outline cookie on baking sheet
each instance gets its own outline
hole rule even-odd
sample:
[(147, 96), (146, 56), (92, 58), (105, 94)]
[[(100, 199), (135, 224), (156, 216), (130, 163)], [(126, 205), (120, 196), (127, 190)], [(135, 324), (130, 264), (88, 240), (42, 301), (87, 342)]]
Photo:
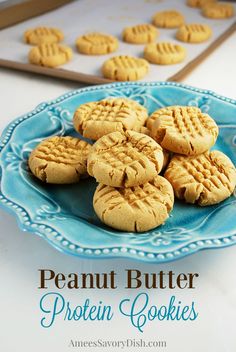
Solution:
[(122, 56), (117, 56), (109, 59), (105, 61), (102, 67), (102, 72), (105, 78), (117, 81), (133, 81), (138, 80), (144, 77), (148, 73), (149, 69), (149, 63), (145, 60), (140, 58), (124, 55), (120, 55)]
[(187, 24), (182, 26), (177, 30), (176, 34), (176, 38), (181, 41), (189, 43), (199, 43), (203, 42), (207, 40), (211, 37), (212, 33), (211, 27), (207, 26), (209, 25), (196, 23), (197, 24)]
[(144, 50), (144, 58), (151, 63), (155, 64), (164, 65), (169, 65), (179, 63), (183, 61), (185, 59), (186, 55), (186, 51), (184, 47), (180, 45), (174, 43), (164, 42), (160, 42), (156, 43), (152, 43), (147, 45)]
[(135, 44), (143, 44), (152, 42), (156, 40), (158, 33), (157, 28), (150, 24), (140, 24), (130, 27), (126, 27), (123, 32), (123, 40), (128, 43)]
[(153, 17), (152, 22), (156, 27), (163, 28), (177, 28), (182, 25), (183, 25), (185, 21), (183, 15), (179, 12), (175, 10), (166, 10), (168, 11), (157, 12)]
[(218, 0), (187, 0), (187, 5), (191, 7), (200, 8), (206, 4), (208, 4), (216, 2)]
[(31, 152), (29, 159), (29, 166), (32, 172), (37, 178), (46, 183), (65, 184), (75, 183), (79, 181), (81, 176), (87, 174), (87, 160), (88, 154), (92, 146), (86, 142), (77, 138), (67, 136), (65, 137), (54, 136), (43, 141)]
[(232, 4), (226, 3), (220, 3), (216, 2), (218, 3), (208, 3), (202, 7), (202, 15), (208, 18), (215, 19), (224, 19), (232, 17), (234, 14), (234, 7)]
[(108, 98), (100, 101), (87, 103), (80, 105), (78, 109), (75, 111), (73, 119), (75, 130), (87, 138), (94, 140), (96, 140), (105, 135), (112, 132), (117, 131), (121, 132), (132, 129), (139, 129), (144, 124), (147, 117), (147, 113), (146, 109), (136, 102), (130, 99), (120, 98)]
[(30, 51), (28, 56), (29, 60), (30, 63), (35, 64), (40, 66), (51, 67), (51, 68), (62, 65), (71, 60), (73, 54), (71, 48), (63, 45), (60, 45), (55, 43), (53, 44), (42, 44), (38, 46), (33, 47)]
[(173, 189), (169, 182), (164, 178), (160, 176), (156, 176), (154, 180), (139, 186), (128, 188), (116, 188), (100, 184), (98, 186), (94, 195), (93, 202), (94, 210), (101, 221), (107, 225), (119, 230), (133, 232), (140, 232), (147, 231), (164, 223), (169, 216), (169, 214), (173, 207), (174, 199)]
[(64, 39), (64, 36), (60, 29), (55, 28), (43, 27), (38, 27), (33, 29), (28, 29), (24, 34), (24, 41), (29, 44), (37, 45), (44, 44), (58, 43)]
[(123, 133), (119, 132), (114, 132), (104, 136), (97, 141), (93, 146), (89, 155), (87, 168), (89, 175), (95, 177), (98, 182), (115, 187), (131, 187), (139, 185), (152, 180), (161, 171), (163, 164), (163, 154), (162, 149), (159, 144), (154, 141), (151, 137), (134, 131), (127, 131)]
[(175, 153), (187, 155), (197, 155), (205, 152), (212, 146), (214, 145), (218, 135), (218, 127), (212, 118), (207, 113), (202, 113), (200, 109), (196, 107), (173, 106), (165, 109), (158, 110), (154, 112), (151, 118), (154, 119), (151, 130), (151, 136), (164, 148)]
[(83, 35), (76, 40), (76, 45), (79, 52), (84, 54), (91, 55), (101, 55), (110, 53), (116, 51), (118, 48), (118, 40), (114, 36), (101, 33), (90, 33)]
[(175, 194), (178, 198), (183, 199), (189, 203), (195, 203), (203, 206), (216, 204), (226, 199), (233, 193), (236, 183), (236, 169), (228, 157), (224, 153), (215, 150), (211, 152), (207, 152), (198, 156), (190, 157), (175, 155), (172, 159), (165, 173), (165, 176), (173, 186)]

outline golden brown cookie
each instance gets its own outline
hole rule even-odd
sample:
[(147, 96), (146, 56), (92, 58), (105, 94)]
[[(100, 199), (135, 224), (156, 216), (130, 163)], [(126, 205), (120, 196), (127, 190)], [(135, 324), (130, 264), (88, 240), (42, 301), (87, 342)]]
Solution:
[(24, 40), (26, 43), (35, 45), (46, 44), (58, 43), (64, 39), (64, 36), (60, 29), (55, 28), (43, 27), (38, 27), (36, 28), (27, 30), (24, 34)]
[(77, 39), (76, 44), (78, 51), (81, 53), (89, 55), (101, 55), (110, 53), (116, 51), (118, 48), (118, 40), (114, 36), (101, 33), (90, 33), (82, 36)]
[(156, 110), (150, 115), (146, 121), (146, 126), (149, 130), (151, 136), (152, 127), (155, 121), (159, 116), (164, 115), (168, 115), (173, 113), (173, 109), (177, 107), (175, 106), (168, 106)]
[(179, 28), (176, 34), (176, 38), (181, 41), (189, 43), (199, 43), (203, 42), (207, 40), (211, 37), (212, 33), (211, 29), (208, 25), (204, 24), (186, 24), (188, 25), (184, 25)]
[(54, 43), (55, 44), (42, 44), (38, 46), (34, 47), (30, 50), (28, 58), (30, 63), (51, 68), (62, 65), (71, 60), (73, 54), (71, 48)]
[(87, 168), (89, 175), (95, 177), (97, 181), (109, 186), (118, 187), (131, 187), (139, 185), (152, 180), (161, 171), (163, 164), (163, 155), (162, 148), (149, 136), (133, 131), (127, 131), (123, 133), (119, 132), (114, 132), (104, 136), (97, 141), (93, 146), (88, 159), (88, 166)]
[(234, 8), (232, 4), (226, 3), (220, 3), (216, 2), (218, 3), (208, 3), (202, 7), (202, 15), (208, 18), (217, 19), (223, 19), (232, 17), (234, 14)]
[(134, 127), (131, 129), (141, 133), (144, 127), (145, 128), (144, 126), (148, 117), (148, 112), (146, 108), (137, 102), (131, 99), (120, 97), (122, 98), (111, 98), (105, 99), (111, 101), (111, 102), (119, 99), (121, 99), (128, 103), (136, 114), (136, 121)]
[(169, 216), (169, 214), (173, 207), (174, 199), (173, 190), (169, 182), (164, 178), (160, 176), (156, 176), (155, 180), (149, 182), (139, 186), (128, 188), (116, 188), (99, 184), (95, 192), (93, 200), (94, 209), (99, 219), (107, 225), (119, 230), (133, 232), (140, 232), (147, 231), (164, 223)]
[(163, 149), (163, 155), (164, 159), (163, 160), (163, 164), (162, 171), (166, 169), (169, 163), (171, 157), (171, 153), (165, 149)]
[(218, 136), (218, 128), (215, 122), (208, 114), (202, 113), (200, 109), (196, 107), (174, 106), (159, 110), (155, 111), (151, 118), (154, 119), (151, 130), (151, 136), (164, 148), (175, 153), (187, 155), (197, 155), (205, 152), (213, 146)]
[(165, 173), (165, 176), (173, 186), (175, 194), (179, 199), (183, 199), (189, 203), (195, 203), (204, 206), (218, 203), (226, 199), (233, 193), (236, 183), (236, 171), (234, 166), (228, 157), (220, 151), (213, 151), (211, 152), (207, 152), (196, 157), (188, 157), (177, 155), (173, 157)]
[(108, 98), (100, 101), (83, 104), (75, 111), (73, 119), (75, 130), (84, 136), (84, 137), (96, 140), (105, 135), (111, 132), (118, 131), (122, 132), (127, 130), (134, 129), (139, 130), (144, 123), (147, 117), (147, 113), (146, 109), (136, 102), (132, 100), (123, 98)]
[(122, 56), (117, 56), (109, 59), (105, 61), (102, 67), (102, 72), (105, 78), (117, 81), (133, 81), (138, 80), (144, 77), (148, 73), (149, 69), (149, 65), (147, 61), (143, 59), (124, 55), (120, 55)]
[(126, 27), (123, 32), (123, 40), (128, 43), (135, 44), (141, 44), (150, 43), (156, 40), (158, 33), (157, 29), (153, 26), (150, 24), (139, 24), (141, 25), (137, 25), (130, 27)]
[[(156, 119), (156, 117), (162, 114), (162, 110), (164, 112), (167, 110), (165, 109), (169, 109), (169, 107), (163, 107), (164, 108), (160, 108), (156, 110), (150, 115), (146, 121), (146, 123), (145, 124), (149, 131), (151, 132), (153, 124)], [(170, 109), (171, 108), (172, 108), (171, 106)]]
[(175, 10), (167, 10), (169, 11), (164, 11), (156, 13), (153, 17), (152, 22), (156, 27), (163, 28), (177, 28), (184, 24), (185, 21), (183, 15), (179, 12)]
[(155, 64), (164, 65), (169, 65), (178, 63), (182, 62), (185, 58), (186, 56), (186, 52), (185, 48), (180, 45), (174, 43), (164, 42), (160, 42), (156, 43), (152, 43), (147, 45), (144, 50), (144, 58), (151, 63)]
[(29, 159), (29, 166), (33, 174), (42, 181), (47, 183), (62, 184), (67, 184), (79, 182), (81, 176), (87, 174), (87, 159), (89, 151), (92, 147), (86, 142), (77, 138), (69, 137), (70, 136), (64, 137), (55, 136), (42, 141), (31, 153)]
[[(150, 136), (150, 130), (145, 126), (143, 126), (138, 130), (137, 131), (148, 136)], [(137, 129), (132, 129), (135, 130)]]
[(207, 4), (216, 2), (218, 0), (187, 0), (187, 5), (191, 7), (198, 8), (200, 8), (206, 5)]
[(112, 104), (118, 102), (120, 102), (120, 104), (123, 100), (124, 104), (125, 104), (129, 105), (131, 109), (135, 112), (136, 116), (135, 124), (134, 125), (131, 129), (136, 131), (139, 132), (144, 126), (148, 117), (148, 113), (147, 109), (136, 101), (125, 97), (117, 97), (119, 98), (110, 97), (103, 100)]

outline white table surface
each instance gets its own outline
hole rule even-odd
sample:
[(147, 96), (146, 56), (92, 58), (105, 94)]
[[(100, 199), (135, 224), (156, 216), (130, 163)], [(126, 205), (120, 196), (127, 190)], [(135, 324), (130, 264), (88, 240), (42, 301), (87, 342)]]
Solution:
[[(236, 352), (235, 318), (236, 308), (236, 246), (223, 249), (203, 251), (175, 262), (161, 265), (153, 265), (126, 260), (101, 260), (97, 261), (81, 259), (63, 254), (57, 251), (37, 236), (22, 232), (18, 227), (14, 217), (0, 209), (0, 277), (1, 281), (0, 300), (0, 351), (9, 352), (54, 350), (59, 352), (72, 350), (68, 346), (70, 339), (89, 339), (94, 338), (113, 339), (138, 338), (167, 341), (167, 349), (158, 349), (169, 352), (206, 352)], [(48, 268), (58, 272), (108, 272), (114, 269), (119, 275), (119, 289), (113, 291), (83, 290), (76, 292), (63, 291), (67, 298), (79, 303), (87, 297), (94, 301), (102, 300), (114, 305), (123, 297), (135, 294), (122, 288), (122, 277), (125, 269), (137, 268), (143, 272), (167, 271), (172, 270), (176, 273), (185, 272), (197, 272), (200, 276), (195, 290), (161, 290), (153, 290), (149, 293), (152, 300), (160, 302), (164, 301), (173, 293), (180, 299), (189, 303), (195, 300), (200, 317), (194, 322), (185, 322), (149, 323), (143, 334), (139, 334), (124, 317), (116, 316), (112, 322), (89, 322), (67, 323), (59, 320), (51, 329), (43, 329), (40, 325), (39, 299), (43, 293), (37, 289), (39, 281), (38, 268)], [(55, 80), (39, 76), (0, 69), (0, 132), (14, 118), (32, 109), (41, 102), (52, 99), (79, 86), (77, 83)], [(236, 99), (236, 34), (234, 34), (219, 48), (185, 79), (184, 83), (198, 87), (212, 90), (218, 93)], [(84, 348), (83, 351), (92, 350)]]

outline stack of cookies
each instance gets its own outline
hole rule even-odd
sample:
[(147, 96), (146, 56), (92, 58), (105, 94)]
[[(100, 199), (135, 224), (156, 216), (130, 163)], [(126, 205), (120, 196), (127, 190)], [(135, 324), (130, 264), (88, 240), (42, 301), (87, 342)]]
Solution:
[(212, 118), (196, 107), (186, 106), (170, 106), (157, 110), (148, 118), (148, 111), (137, 102), (126, 98), (108, 98), (103, 100), (81, 104), (75, 112), (73, 121), (75, 129), (84, 137), (96, 141), (92, 146), (79, 138), (69, 137), (52, 137), (42, 142), (31, 154), (29, 160), (29, 166), (34, 175), (44, 182), (53, 183), (77, 183), (81, 178), (89, 175), (95, 178), (98, 183), (93, 199), (94, 210), (102, 222), (116, 229), (124, 231), (141, 232), (149, 230), (163, 224), (169, 216), (174, 204), (174, 196), (189, 203), (205, 206), (219, 203), (231, 195), (236, 185), (236, 170), (229, 158), (221, 152), (216, 150), (210, 152), (209, 149), (215, 144), (218, 134), (218, 127)]
[(74, 115), (74, 128), (85, 137), (96, 140), (88, 156), (87, 169), (89, 175), (94, 177), (99, 184), (95, 192), (93, 203), (95, 212), (104, 223), (118, 230), (139, 232), (148, 230), (158, 226), (166, 220), (173, 206), (174, 197), (172, 188), (169, 182), (159, 175), (163, 167), (164, 157), (161, 146), (150, 137), (140, 132), (144, 130), (144, 125), (148, 116), (147, 110), (135, 101), (122, 98), (111, 98), (100, 101), (84, 104), (77, 109)]
[(173, 206), (174, 198), (172, 187), (166, 179), (159, 175), (163, 165), (163, 157), (162, 148), (150, 137), (138, 132), (129, 130), (124, 132), (113, 132), (100, 138), (94, 145), (88, 158), (88, 172), (91, 176), (95, 177), (99, 184), (95, 192), (93, 201), (94, 209), (101, 221), (114, 228), (125, 231), (142, 232), (158, 226), (166, 220)]

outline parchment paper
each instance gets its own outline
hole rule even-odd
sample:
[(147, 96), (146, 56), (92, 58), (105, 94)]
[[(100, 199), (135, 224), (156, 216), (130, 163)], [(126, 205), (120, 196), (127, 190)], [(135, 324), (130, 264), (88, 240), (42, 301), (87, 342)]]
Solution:
[[(181, 43), (187, 50), (187, 59), (182, 63), (174, 65), (163, 66), (157, 65), (151, 65), (150, 73), (142, 80), (146, 81), (161, 80), (166, 80), (177, 73), (204, 51), (234, 23), (236, 17), (224, 20), (218, 20), (208, 19), (202, 16), (200, 10), (188, 7), (185, 0), (121, 0), (117, 1), (105, 0), (78, 0), (56, 10), (0, 31), (0, 59), (13, 61), (18, 63), (27, 64), (28, 60), (27, 56), (31, 46), (23, 43), (23, 34), (26, 29), (38, 26), (49, 26), (61, 28), (65, 35), (64, 43), (72, 47), (74, 52), (74, 56), (72, 61), (60, 67), (65, 72), (77, 72), (90, 75), (102, 77), (100, 69), (105, 60), (115, 55), (131, 55), (141, 57), (143, 56), (144, 45), (133, 45), (122, 42), (121, 37), (122, 31), (124, 27), (143, 23), (150, 23), (153, 15), (159, 11), (171, 9), (176, 9), (183, 13), (187, 23), (204, 23), (210, 25), (213, 31), (213, 35), (211, 39), (204, 43), (200, 44), (191, 44)], [(78, 53), (75, 46), (75, 42), (77, 37), (86, 33), (96, 31), (112, 34), (119, 38), (119, 51), (108, 55), (94, 56), (83, 55)], [(160, 34), (157, 41), (167, 41), (178, 42), (175, 38), (176, 29), (159, 29)], [(81, 81), (87, 81), (82, 76)]]

